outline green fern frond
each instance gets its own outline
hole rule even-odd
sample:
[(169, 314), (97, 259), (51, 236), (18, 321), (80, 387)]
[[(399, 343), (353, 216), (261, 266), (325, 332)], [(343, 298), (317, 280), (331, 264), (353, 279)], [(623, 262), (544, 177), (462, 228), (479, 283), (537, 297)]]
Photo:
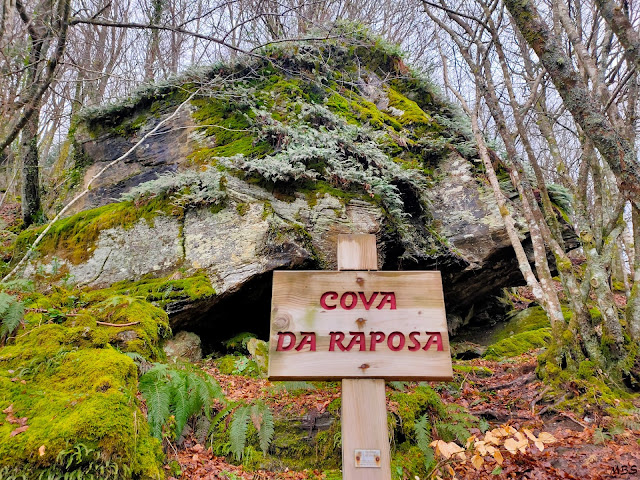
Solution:
[(267, 405), (262, 402), (258, 402), (251, 408), (251, 416), (260, 418), (258, 431), (259, 445), (265, 455), (272, 441), (275, 430), (274, 423), (274, 418), (271, 410)]
[(14, 296), (1, 292), (0, 293), (0, 340), (4, 339), (12, 335), (18, 327), (24, 315), (24, 305)]
[(212, 434), (217, 426), (227, 417), (232, 413), (236, 406), (236, 404), (229, 404), (224, 408), (217, 413), (211, 420), (211, 425), (210, 425), (208, 434)]
[(419, 418), (419, 419), (415, 424), (415, 429), (416, 441), (417, 445), (423, 453), (430, 449), (429, 445), (431, 442), (431, 426), (427, 415), (426, 413)]
[(449, 421), (443, 421), (435, 424), (435, 427), (439, 436), (446, 441), (457, 441), (464, 444), (471, 434), (467, 428), (463, 425), (452, 423), (447, 422)]
[(190, 416), (196, 413), (200, 410), (197, 405), (190, 401), (191, 396), (189, 389), (189, 377), (181, 372), (176, 373), (178, 374), (172, 376), (170, 384), (171, 394), (171, 402), (172, 408), (175, 418), (175, 439), (177, 440), (181, 434)]
[(135, 363), (141, 363), (146, 361), (146, 359), (140, 354), (136, 352), (123, 352), (126, 356), (130, 357)]
[(247, 436), (248, 425), (250, 420), (251, 408), (245, 405), (238, 408), (234, 413), (230, 428), (230, 435), (231, 451), (237, 460), (242, 459)]
[(389, 386), (398, 391), (404, 392), (406, 390), (407, 386), (407, 382), (403, 381), (391, 381), (387, 383), (389, 384)]
[(140, 389), (147, 403), (148, 411), (148, 420), (151, 428), (151, 432), (153, 436), (161, 440), (162, 438), (162, 427), (170, 415), (171, 395), (171, 388), (168, 383), (160, 382), (144, 382), (140, 381)]

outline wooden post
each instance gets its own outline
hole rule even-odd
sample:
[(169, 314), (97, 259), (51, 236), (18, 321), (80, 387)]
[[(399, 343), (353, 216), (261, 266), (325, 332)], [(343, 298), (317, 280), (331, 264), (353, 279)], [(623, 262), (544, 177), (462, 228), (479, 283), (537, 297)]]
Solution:
[[(386, 407), (385, 384), (384, 379), (342, 379), (342, 468), (343, 480), (391, 480), (390, 462), (390, 450)], [(339, 235), (337, 248), (338, 270), (377, 270), (376, 235), (358, 234), (356, 235)]]

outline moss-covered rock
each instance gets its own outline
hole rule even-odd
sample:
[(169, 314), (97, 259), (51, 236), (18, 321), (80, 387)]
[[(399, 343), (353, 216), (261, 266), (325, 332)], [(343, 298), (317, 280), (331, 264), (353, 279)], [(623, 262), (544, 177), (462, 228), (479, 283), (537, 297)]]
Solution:
[(485, 358), (492, 360), (499, 360), (503, 358), (517, 356), (546, 346), (551, 339), (551, 328), (542, 328), (512, 335), (512, 336), (499, 341), (488, 347), (484, 355)]
[[(137, 393), (138, 371), (127, 352), (152, 360), (164, 358), (159, 341), (169, 333), (168, 316), (163, 310), (139, 298), (114, 295), (112, 291), (70, 291), (55, 289), (47, 295), (35, 293), (22, 295), (27, 308), (23, 326), (0, 351), (0, 408), (9, 409), (16, 418), (26, 418), (27, 431), (11, 436), (17, 425), (7, 421), (0, 422), (0, 467), (13, 468), (28, 475), (44, 471), (54, 475), (72, 471), (99, 474), (100, 467), (111, 473), (104, 478), (162, 478), (161, 464), (163, 457), (159, 442), (152, 438)], [(76, 460), (65, 462), (73, 455)]]

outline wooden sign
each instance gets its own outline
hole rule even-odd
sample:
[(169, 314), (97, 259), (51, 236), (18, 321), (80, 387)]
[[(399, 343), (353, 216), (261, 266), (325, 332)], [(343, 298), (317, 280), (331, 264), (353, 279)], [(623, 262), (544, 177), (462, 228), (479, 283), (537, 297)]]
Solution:
[(388, 380), (452, 380), (452, 369), (440, 272), (433, 271), (376, 272), (368, 271), (275, 271), (273, 283), (269, 365), (269, 379), (274, 380), (311, 379), (316, 380), (355, 378), (382, 378)]

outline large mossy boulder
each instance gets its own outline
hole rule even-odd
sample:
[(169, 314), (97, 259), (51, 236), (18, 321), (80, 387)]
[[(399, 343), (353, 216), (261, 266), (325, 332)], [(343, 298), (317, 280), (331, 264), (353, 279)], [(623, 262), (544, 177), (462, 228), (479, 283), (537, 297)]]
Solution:
[[(377, 235), (381, 269), (441, 269), (451, 327), (456, 328), (496, 289), (522, 281), (496, 205), (482, 175), (467, 121), (422, 75), (407, 68), (395, 48), (358, 31), (353, 37), (311, 44), (280, 44), (252, 57), (186, 74), (165, 84), (149, 86), (119, 104), (86, 111), (73, 130), (73, 163), (64, 192), (58, 192), (51, 208), (58, 208), (76, 194), (97, 172), (142, 140), (131, 154), (105, 171), (75, 206), (76, 214), (57, 222), (44, 239), (23, 274), (31, 277), (43, 272), (70, 283), (102, 287), (118, 282), (170, 275), (206, 274), (216, 295), (196, 301), (182, 300), (165, 304), (174, 327), (202, 331), (217, 306), (236, 294), (260, 306), (269, 292), (269, 273), (276, 268), (336, 269), (336, 237), (343, 233), (373, 233)], [(40, 232), (36, 227), (21, 234), (17, 249), (23, 253)], [(145, 136), (162, 121), (162, 127), (151, 136)], [(218, 319), (228, 313), (224, 308), (212, 317)], [(177, 115), (170, 115), (193, 94)]]
[(107, 479), (164, 478), (162, 470), (163, 454), (159, 441), (151, 436), (144, 412), (145, 408), (138, 394), (138, 369), (132, 358), (156, 361), (165, 358), (159, 343), (170, 331), (166, 312), (140, 296), (136, 298), (118, 294), (114, 289), (87, 291), (55, 289), (46, 293), (18, 293), (26, 310), (22, 324), (0, 351), (0, 478), (59, 478), (74, 472)]

